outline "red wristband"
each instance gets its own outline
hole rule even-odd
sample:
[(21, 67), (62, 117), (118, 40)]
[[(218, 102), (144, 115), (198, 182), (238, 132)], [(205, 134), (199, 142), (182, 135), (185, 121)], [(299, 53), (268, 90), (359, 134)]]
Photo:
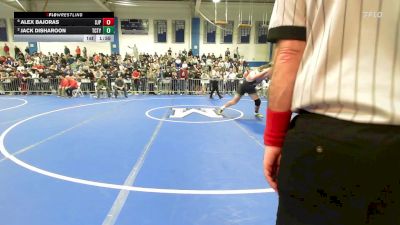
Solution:
[(268, 146), (282, 147), (286, 133), (288, 129), (292, 113), (291, 111), (281, 112), (276, 112), (269, 109), (267, 109), (267, 119), (266, 126), (264, 134), (264, 144)]

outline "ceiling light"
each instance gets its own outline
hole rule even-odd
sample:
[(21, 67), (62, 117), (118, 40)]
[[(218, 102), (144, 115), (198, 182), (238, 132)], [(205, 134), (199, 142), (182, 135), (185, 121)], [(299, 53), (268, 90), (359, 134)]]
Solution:
[(222, 0), (213, 0), (214, 3), (218, 3)]
[(118, 1), (110, 1), (107, 3), (115, 4), (115, 5), (130, 6), (138, 6), (138, 4), (136, 3), (131, 2), (127, 1), (119, 0), (121, 1), (116, 0)]

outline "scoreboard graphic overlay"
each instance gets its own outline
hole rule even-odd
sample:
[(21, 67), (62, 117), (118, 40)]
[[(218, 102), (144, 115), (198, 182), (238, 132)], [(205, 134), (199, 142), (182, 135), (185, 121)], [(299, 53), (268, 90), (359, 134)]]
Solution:
[(14, 12), (14, 41), (58, 42), (113, 42), (115, 29), (114, 24), (114, 12)]

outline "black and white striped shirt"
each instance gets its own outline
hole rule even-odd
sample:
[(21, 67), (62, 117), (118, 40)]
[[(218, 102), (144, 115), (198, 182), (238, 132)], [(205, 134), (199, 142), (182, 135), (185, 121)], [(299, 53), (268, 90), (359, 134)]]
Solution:
[(271, 18), (268, 37), (271, 42), (285, 39), (306, 41), (306, 47), (297, 76), (293, 97), (292, 110), (303, 109), (312, 112), (350, 121), (367, 123), (400, 125), (400, 0), (276, 0)]

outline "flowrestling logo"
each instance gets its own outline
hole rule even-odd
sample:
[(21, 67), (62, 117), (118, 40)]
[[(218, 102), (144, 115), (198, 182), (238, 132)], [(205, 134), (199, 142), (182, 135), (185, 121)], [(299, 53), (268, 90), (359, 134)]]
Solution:
[(145, 113), (147, 117), (156, 120), (169, 122), (182, 123), (214, 123), (225, 122), (235, 120), (241, 118), (243, 115), (243, 113), (237, 109), (229, 108), (224, 111), (223, 115), (218, 115), (217, 112), (218, 106), (198, 105), (175, 105), (173, 106), (165, 106), (154, 108), (149, 110)]
[(223, 118), (223, 116), (216, 113), (216, 109), (214, 108), (172, 108), (173, 113), (168, 117), (171, 118), (183, 118), (194, 113), (205, 116), (211, 118)]

